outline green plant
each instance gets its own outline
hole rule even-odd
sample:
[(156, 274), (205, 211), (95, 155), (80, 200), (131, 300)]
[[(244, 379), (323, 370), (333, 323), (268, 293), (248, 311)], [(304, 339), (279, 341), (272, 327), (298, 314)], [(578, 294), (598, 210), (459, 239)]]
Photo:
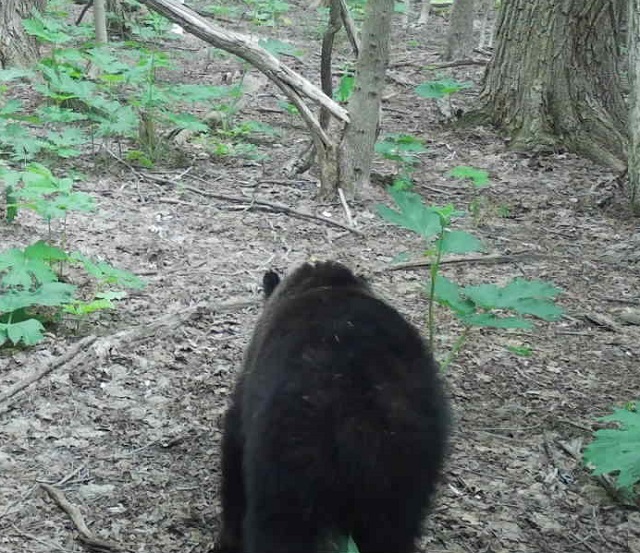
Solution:
[(31, 163), (22, 171), (17, 171), (0, 166), (0, 177), (4, 182), (7, 207), (6, 219), (11, 222), (21, 209), (29, 209), (40, 215), (50, 226), (52, 219), (64, 219), (70, 211), (90, 211), (94, 209), (94, 200), (89, 194), (73, 190), (73, 179), (69, 177), (55, 177), (47, 167), (37, 163)]
[(414, 232), (424, 239), (427, 245), (426, 255), (430, 260), (430, 278), (425, 287), (428, 300), (428, 327), (430, 342), (434, 345), (435, 325), (435, 303), (447, 307), (464, 326), (464, 331), (453, 346), (449, 356), (443, 364), (444, 370), (458, 352), (473, 327), (510, 328), (532, 328), (529, 316), (545, 320), (557, 320), (562, 314), (562, 310), (553, 303), (560, 290), (546, 282), (515, 279), (502, 287), (492, 284), (483, 284), (475, 286), (460, 286), (440, 274), (441, 262), (444, 255), (454, 253), (461, 254), (482, 250), (482, 244), (476, 237), (464, 231), (451, 229), (454, 219), (465, 214), (450, 205), (442, 207), (426, 206), (416, 193), (392, 188), (388, 190), (396, 205), (395, 210), (383, 205), (378, 206), (378, 212), (385, 220)]
[(640, 414), (638, 407), (639, 402), (630, 402), (621, 409), (616, 409), (612, 414), (598, 419), (604, 422), (614, 422), (618, 424), (617, 428), (600, 429), (595, 432), (593, 442), (584, 449), (583, 456), (584, 462), (593, 467), (593, 475), (601, 475), (609, 473), (617, 473), (615, 484), (625, 495), (633, 496), (634, 485), (640, 481)]
[(489, 172), (469, 166), (457, 166), (447, 172), (447, 176), (459, 179), (469, 180), (475, 188), (482, 188), (489, 185)]
[(355, 87), (355, 76), (351, 74), (343, 74), (339, 81), (338, 86), (334, 92), (334, 99), (339, 102), (347, 102), (351, 96)]
[(395, 162), (398, 167), (398, 172), (394, 179), (393, 188), (399, 190), (409, 190), (413, 187), (412, 174), (416, 165), (419, 161), (419, 155), (428, 151), (422, 140), (412, 135), (402, 134), (388, 134), (380, 141), (375, 144), (375, 152), (381, 155), (386, 159)]
[[(209, 127), (198, 118), (182, 109), (185, 104), (218, 102), (219, 111), (232, 113), (241, 93), (241, 87), (163, 84), (158, 78), (159, 72), (171, 70), (172, 64), (168, 55), (153, 49), (145, 48), (136, 43), (112, 44), (107, 47), (95, 47), (90, 43), (73, 43), (73, 47), (66, 47), (69, 42), (78, 38), (70, 26), (52, 16), (35, 13), (33, 17), (24, 21), (26, 31), (40, 41), (51, 45), (50, 54), (37, 64), (35, 73), (42, 77), (41, 82), (36, 79), (35, 89), (49, 101), (49, 105), (38, 108), (34, 114), (23, 114), (21, 105), (12, 102), (0, 115), (0, 148), (9, 149), (14, 160), (29, 161), (44, 151), (63, 157), (81, 154), (81, 146), (96, 137), (136, 140), (144, 158), (152, 163), (164, 152), (160, 127), (169, 125), (177, 130), (186, 129), (197, 132), (207, 132)], [(150, 15), (145, 25), (159, 33), (168, 23), (166, 19)], [(72, 122), (84, 124), (83, 128), (76, 126), (43, 131), (42, 127), (61, 126)], [(21, 120), (26, 116), (34, 128), (26, 128)], [(12, 79), (21, 78), (11, 74)]]
[[(115, 268), (104, 262), (96, 262), (79, 253), (68, 254), (60, 248), (39, 241), (23, 249), (15, 248), (0, 252), (0, 347), (9, 341), (15, 345), (21, 343), (27, 346), (37, 343), (43, 339), (44, 323), (58, 319), (63, 312), (81, 319), (96, 311), (114, 307), (113, 300), (121, 299), (127, 295), (121, 290), (111, 290), (111, 286), (131, 288), (141, 288), (145, 283), (133, 274)], [(94, 291), (83, 292), (86, 299), (79, 298), (77, 286), (59, 280), (66, 264), (80, 265), (95, 282)]]
[(441, 80), (427, 81), (417, 86), (415, 91), (418, 96), (431, 99), (437, 99), (449, 96), (462, 90), (467, 89), (472, 87), (472, 83), (468, 82), (461, 82), (450, 79), (443, 79)]

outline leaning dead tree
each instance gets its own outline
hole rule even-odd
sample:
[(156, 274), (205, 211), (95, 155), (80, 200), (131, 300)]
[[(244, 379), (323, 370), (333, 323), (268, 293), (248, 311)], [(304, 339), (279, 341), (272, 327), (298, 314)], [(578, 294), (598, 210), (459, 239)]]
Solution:
[[(141, 0), (145, 5), (179, 25), (187, 32), (216, 47), (236, 55), (256, 68), (275, 84), (297, 109), (311, 135), (321, 182), (320, 195), (326, 197), (334, 196), (340, 188), (351, 196), (364, 184), (368, 182), (373, 155), (373, 148), (379, 117), (381, 94), (388, 62), (388, 45), (394, 0), (368, 0), (362, 32), (362, 47), (358, 44), (343, 0), (334, 0), (336, 18), (333, 22), (338, 25), (337, 15), (342, 15), (341, 24), (345, 26), (354, 49), (360, 49), (356, 65), (356, 87), (346, 110), (321, 90), (259, 45), (256, 39), (220, 27), (206, 20), (187, 7), (168, 0)], [(313, 109), (313, 104), (338, 121), (337, 125), (322, 124)]]

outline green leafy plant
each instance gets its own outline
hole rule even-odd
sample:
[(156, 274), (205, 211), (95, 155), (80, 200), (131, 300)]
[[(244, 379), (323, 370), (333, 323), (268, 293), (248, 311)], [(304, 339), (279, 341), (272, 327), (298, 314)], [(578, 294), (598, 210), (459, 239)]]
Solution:
[(630, 402), (624, 408), (615, 410), (612, 414), (598, 419), (604, 422), (617, 422), (618, 428), (599, 429), (595, 432), (593, 442), (584, 450), (583, 457), (584, 461), (593, 468), (593, 475), (600, 475), (613, 473), (617, 475), (615, 482), (616, 486), (626, 494), (632, 495), (635, 483), (640, 482), (640, 413), (637, 408), (638, 402)]
[(395, 162), (398, 167), (398, 172), (394, 179), (393, 188), (397, 190), (409, 190), (413, 187), (412, 174), (416, 165), (419, 161), (419, 155), (428, 151), (422, 140), (411, 135), (403, 134), (391, 134), (386, 136), (380, 141), (375, 144), (375, 152), (381, 155), (386, 159)]
[(427, 81), (417, 86), (415, 90), (416, 94), (421, 97), (431, 99), (437, 99), (446, 97), (465, 89), (471, 88), (473, 83), (467, 82), (461, 82), (450, 79), (443, 79), (441, 80)]
[(475, 188), (482, 188), (489, 185), (489, 172), (469, 166), (457, 166), (450, 170), (446, 175), (458, 179), (469, 180)]
[[(94, 137), (136, 140), (145, 160), (154, 163), (166, 150), (160, 127), (169, 126), (176, 130), (186, 129), (197, 132), (208, 132), (209, 126), (183, 108), (186, 104), (219, 102), (219, 110), (230, 114), (242, 92), (241, 87), (165, 84), (158, 79), (159, 72), (172, 69), (172, 62), (167, 54), (130, 41), (124, 45), (112, 44), (108, 47), (96, 47), (90, 43), (78, 43), (72, 27), (52, 16), (36, 13), (24, 22), (25, 30), (40, 41), (50, 45), (50, 55), (42, 59), (35, 68), (41, 79), (35, 79), (34, 87), (50, 104), (38, 108), (34, 114), (24, 114), (21, 104), (11, 103), (0, 114), (0, 149), (9, 149), (14, 160), (31, 161), (43, 151), (62, 157), (80, 155), (82, 145), (92, 141)], [(166, 18), (150, 14), (144, 24), (158, 34), (170, 26)], [(33, 128), (26, 128), (20, 119), (28, 116)], [(84, 128), (65, 126), (71, 122), (84, 122)], [(55, 130), (41, 131), (44, 126), (64, 126)], [(11, 74), (12, 79), (20, 78)]]
[(21, 209), (29, 209), (41, 216), (49, 226), (53, 219), (64, 219), (70, 211), (90, 211), (94, 209), (94, 200), (89, 194), (72, 190), (74, 182), (71, 177), (55, 177), (47, 167), (37, 163), (31, 163), (22, 171), (17, 171), (0, 166), (0, 177), (4, 182), (7, 205), (6, 219), (11, 222)]
[(334, 99), (339, 102), (347, 102), (351, 96), (355, 87), (355, 76), (351, 74), (344, 74), (340, 79), (338, 85), (334, 93)]
[[(44, 339), (44, 323), (56, 320), (64, 312), (82, 319), (97, 311), (114, 307), (113, 301), (126, 297), (125, 291), (108, 289), (112, 287), (141, 288), (145, 283), (133, 274), (115, 268), (104, 262), (96, 262), (79, 253), (69, 254), (57, 247), (39, 241), (23, 249), (15, 248), (0, 252), (0, 347), (8, 342), (30, 346)], [(89, 300), (78, 297), (78, 289), (75, 285), (59, 281), (64, 264), (82, 265), (97, 284), (93, 293), (89, 292)]]
[(378, 213), (387, 221), (418, 234), (428, 245), (425, 254), (430, 260), (430, 277), (425, 287), (428, 300), (428, 327), (431, 344), (434, 344), (435, 326), (435, 304), (447, 307), (464, 326), (464, 331), (453, 346), (450, 355), (443, 365), (444, 370), (463, 345), (472, 327), (508, 328), (530, 328), (532, 324), (528, 316), (544, 320), (557, 320), (562, 314), (562, 310), (553, 302), (561, 290), (545, 282), (516, 279), (501, 287), (493, 284), (483, 284), (475, 286), (461, 286), (440, 274), (441, 262), (444, 254), (462, 254), (482, 250), (482, 243), (470, 233), (450, 228), (455, 219), (465, 214), (450, 206), (426, 206), (418, 194), (404, 190), (399, 190), (392, 187), (389, 192), (396, 205), (396, 210), (383, 205), (378, 206)]

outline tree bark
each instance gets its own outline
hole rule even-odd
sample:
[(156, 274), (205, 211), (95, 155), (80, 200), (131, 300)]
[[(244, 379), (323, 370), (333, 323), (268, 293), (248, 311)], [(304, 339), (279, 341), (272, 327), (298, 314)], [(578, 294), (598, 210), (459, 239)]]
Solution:
[(630, 103), (629, 118), (628, 174), (630, 189), (630, 198), (632, 208), (636, 213), (640, 213), (640, 0), (629, 0), (628, 24), (629, 28), (628, 35), (629, 75), (630, 84), (629, 105)]
[(462, 59), (468, 57), (472, 52), (475, 45), (474, 42), (473, 30), (475, 11), (475, 0), (456, 0), (453, 5), (451, 15), (450, 26), (448, 31), (446, 51), (445, 50), (444, 60)]
[(93, 0), (93, 10), (94, 20), (95, 38), (96, 44), (101, 45), (107, 44), (108, 41), (107, 28), (106, 5), (105, 0)]
[(45, 4), (44, 0), (1, 0), (0, 5), (0, 67), (5, 68), (13, 66), (24, 67), (30, 66), (38, 57), (37, 45), (35, 39), (25, 33), (22, 24), (22, 19), (30, 16), (33, 9), (42, 10)]
[(559, 145), (620, 171), (625, 167), (626, 133), (626, 106), (621, 92), (619, 63), (622, 34), (620, 30), (625, 11), (625, 0), (504, 0), (497, 23), (495, 55), (488, 67), (480, 97), (480, 109), (469, 116), (472, 120), (487, 120), (506, 131), (512, 137), (512, 147), (520, 149), (554, 148)]
[[(369, 0), (366, 5), (365, 16), (361, 33), (361, 49), (356, 64), (355, 87), (348, 104), (350, 122), (347, 126), (339, 151), (339, 177), (338, 181), (348, 195), (353, 196), (356, 190), (361, 190), (364, 186), (368, 185), (374, 153), (374, 149), (380, 117), (381, 99), (389, 57), (389, 42), (394, 4), (394, 0)], [(324, 195), (330, 195), (332, 191), (322, 191)]]

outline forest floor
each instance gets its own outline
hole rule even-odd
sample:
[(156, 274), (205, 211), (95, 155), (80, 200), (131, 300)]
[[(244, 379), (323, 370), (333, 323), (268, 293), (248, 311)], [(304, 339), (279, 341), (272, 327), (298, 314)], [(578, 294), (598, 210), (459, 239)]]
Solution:
[[(238, 120), (259, 120), (279, 129), (282, 135), (257, 147), (267, 157), (259, 162), (238, 158), (208, 158), (187, 145), (181, 163), (134, 170), (101, 150), (86, 156), (84, 171), (91, 176), (79, 186), (97, 199), (99, 210), (89, 215), (72, 215), (66, 225), (68, 246), (144, 277), (147, 287), (131, 293), (115, 310), (75, 325), (62, 323), (34, 348), (0, 350), (0, 394), (71, 350), (81, 337), (92, 334), (101, 337), (32, 385), (0, 403), (0, 553), (83, 551), (75, 526), (39, 484), (55, 484), (81, 512), (93, 533), (132, 552), (206, 552), (219, 528), (220, 424), (249, 337), (259, 312), (261, 274), (270, 267), (285, 271), (308, 259), (337, 259), (370, 276), (371, 285), (420, 328), (426, 324), (425, 268), (389, 271), (395, 256), (406, 251), (416, 261), (425, 247), (416, 237), (379, 219), (375, 205), (390, 202), (383, 186), (372, 185), (351, 206), (359, 233), (255, 203), (258, 199), (347, 224), (341, 203), (317, 203), (314, 172), (290, 181), (280, 170), (304, 145), (308, 135), (298, 121), (278, 107), (278, 90), (256, 76), (257, 83)], [(557, 323), (538, 323), (533, 331), (475, 331), (444, 376), (454, 407), (455, 429), (443, 484), (419, 544), (419, 552), (568, 553), (640, 553), (640, 512), (617, 504), (581, 464), (581, 449), (590, 440), (595, 418), (640, 395), (640, 327), (624, 323), (624, 311), (640, 306), (640, 230), (629, 214), (616, 176), (569, 153), (533, 156), (509, 151), (505, 140), (488, 128), (457, 129), (444, 123), (434, 102), (416, 96), (413, 87), (434, 77), (424, 66), (440, 61), (447, 20), (433, 15), (426, 30), (395, 26), (392, 59), (384, 105), (383, 133), (407, 133), (424, 139), (429, 147), (414, 174), (416, 189), (428, 203), (474, 210), (455, 224), (483, 239), (487, 255), (505, 256), (493, 261), (474, 255), (466, 262), (444, 265), (444, 274), (460, 283), (503, 282), (517, 276), (551, 281), (564, 290), (559, 300), (567, 314)], [(171, 46), (185, 60), (172, 75), (181, 82), (218, 84), (238, 80), (242, 65), (230, 57), (213, 57), (204, 43), (186, 35)], [(284, 60), (317, 83), (320, 33), (313, 11), (301, 6), (286, 16), (305, 25), (260, 28), (261, 32), (297, 45), (304, 54)], [(25, 245), (46, 232), (41, 223), (24, 211), (13, 224), (0, 223), (3, 246)], [(467, 64), (440, 73), (475, 85), (452, 99), (455, 108), (469, 110), (476, 98), (483, 67)], [(480, 191), (444, 175), (459, 164), (488, 170), (491, 185)], [(438, 313), (437, 356), (444, 357), (462, 328), (444, 311)], [(375, 171), (390, 176), (394, 165), (379, 159)], [(530, 346), (531, 357), (518, 356), (507, 347)], [(240, 202), (224, 201), (209, 194), (233, 196)]]

